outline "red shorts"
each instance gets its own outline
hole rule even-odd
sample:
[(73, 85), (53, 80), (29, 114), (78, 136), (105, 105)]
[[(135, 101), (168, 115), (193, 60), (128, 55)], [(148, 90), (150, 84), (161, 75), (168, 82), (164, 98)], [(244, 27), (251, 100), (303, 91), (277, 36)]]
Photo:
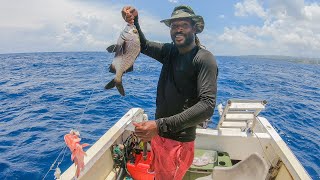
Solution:
[(194, 156), (194, 141), (190, 142), (181, 142), (161, 137), (157, 135), (151, 140), (152, 156), (151, 168), (150, 170), (155, 172), (155, 180), (181, 180), (184, 176), (186, 172), (192, 164)]

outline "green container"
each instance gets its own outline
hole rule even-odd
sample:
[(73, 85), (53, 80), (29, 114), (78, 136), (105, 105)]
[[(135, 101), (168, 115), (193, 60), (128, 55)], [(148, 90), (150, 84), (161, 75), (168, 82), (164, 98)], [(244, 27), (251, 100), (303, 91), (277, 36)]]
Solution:
[(218, 159), (217, 166), (222, 167), (231, 167), (232, 165), (232, 164), (229, 154), (226, 152), (218, 152)]
[(197, 158), (203, 157), (203, 155), (209, 155), (212, 159), (211, 163), (208, 164), (203, 166), (199, 166), (191, 165), (184, 177), (183, 180), (193, 180), (197, 178), (207, 176), (211, 174), (212, 173), (212, 169), (216, 166), (228, 167), (232, 166), (232, 164), (229, 156), (228, 153), (224, 152), (219, 152), (211, 150), (195, 149), (195, 153), (194, 157)]

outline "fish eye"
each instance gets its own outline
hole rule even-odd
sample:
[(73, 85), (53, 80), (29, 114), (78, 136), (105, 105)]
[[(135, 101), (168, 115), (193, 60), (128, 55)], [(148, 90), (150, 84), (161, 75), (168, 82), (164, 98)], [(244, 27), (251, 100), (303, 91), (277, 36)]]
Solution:
[(137, 33), (137, 30), (135, 29), (133, 29), (133, 33)]

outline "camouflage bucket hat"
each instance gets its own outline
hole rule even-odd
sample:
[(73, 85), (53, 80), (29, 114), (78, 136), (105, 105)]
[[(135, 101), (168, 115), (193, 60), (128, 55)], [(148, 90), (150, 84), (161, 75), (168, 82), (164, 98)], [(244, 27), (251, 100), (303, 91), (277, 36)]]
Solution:
[(170, 27), (171, 21), (175, 19), (188, 18), (190, 18), (195, 23), (196, 27), (196, 33), (200, 33), (202, 32), (204, 28), (204, 24), (205, 24), (202, 16), (196, 15), (195, 14), (193, 10), (188, 6), (183, 5), (175, 7), (171, 15), (171, 18), (162, 20), (161, 22), (165, 23), (168, 27)]

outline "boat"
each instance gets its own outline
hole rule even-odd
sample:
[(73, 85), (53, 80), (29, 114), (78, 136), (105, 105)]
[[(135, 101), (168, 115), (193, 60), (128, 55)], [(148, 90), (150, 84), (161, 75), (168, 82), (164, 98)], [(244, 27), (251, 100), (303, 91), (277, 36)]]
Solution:
[[(201, 157), (204, 164), (191, 166), (183, 179), (267, 179), (284, 180), (288, 179), (300, 180), (307, 180), (311, 178), (294, 154), (265, 117), (260, 116), (259, 113), (264, 110), (267, 103), (266, 101), (254, 100), (230, 99), (224, 105), (218, 104), (218, 110), (220, 117), (219, 122), (216, 128), (206, 128), (200, 127), (196, 129), (195, 152), (194, 162), (201, 162)], [(85, 166), (78, 178), (83, 180), (90, 179), (99, 180), (130, 179), (128, 176), (119, 178), (122, 172), (126, 171), (139, 178), (135, 179), (153, 179), (151, 174), (142, 168), (147, 168), (150, 163), (148, 148), (149, 149), (149, 145), (141, 147), (140, 151), (135, 153), (130, 160), (126, 159), (124, 169), (118, 166), (116, 161), (115, 148), (119, 145), (125, 146), (129, 138), (137, 140), (133, 133), (134, 129), (132, 122), (140, 122), (149, 120), (142, 108), (132, 108), (115, 124), (94, 144), (86, 151), (87, 155), (84, 160)], [(61, 180), (75, 179), (75, 166), (73, 163), (60, 177)], [(144, 158), (140, 155), (143, 154)]]

